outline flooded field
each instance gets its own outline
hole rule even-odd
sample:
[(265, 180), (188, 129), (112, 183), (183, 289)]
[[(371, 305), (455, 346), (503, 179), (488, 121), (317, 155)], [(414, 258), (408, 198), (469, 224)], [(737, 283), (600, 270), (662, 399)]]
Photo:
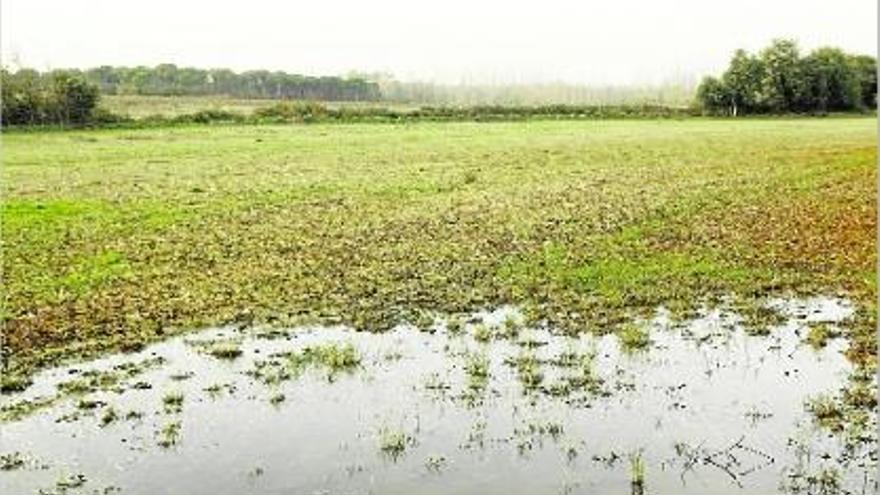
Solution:
[(166, 341), (137, 352), (42, 372), (25, 391), (2, 396), (0, 494), (56, 493), (197, 494), (250, 493), (654, 493), (659, 494), (874, 493), (877, 488), (876, 413), (868, 419), (861, 441), (853, 442), (817, 424), (816, 408), (845, 384), (852, 368), (842, 353), (846, 340), (834, 337), (855, 309), (847, 301), (829, 298), (771, 301), (766, 309), (775, 315), (763, 332), (750, 329), (733, 309), (705, 308), (688, 320), (676, 321), (661, 307), (651, 320), (636, 321), (615, 335), (558, 336), (549, 328), (528, 328), (515, 307), (451, 318), (437, 318), (432, 325), (401, 326), (382, 334), (358, 333), (342, 327), (211, 329)]

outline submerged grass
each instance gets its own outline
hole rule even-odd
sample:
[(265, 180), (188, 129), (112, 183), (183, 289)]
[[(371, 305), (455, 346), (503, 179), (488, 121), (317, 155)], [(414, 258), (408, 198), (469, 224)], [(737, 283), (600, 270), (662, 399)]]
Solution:
[[(660, 304), (685, 310), (704, 300), (732, 294), (756, 305), (767, 296), (788, 293), (839, 293), (854, 299), (863, 309), (852, 326), (848, 356), (861, 366), (872, 366), (876, 346), (872, 331), (876, 319), (874, 271), (876, 134), (873, 119), (813, 119), (412, 124), (408, 125), (214, 126), (121, 130), (13, 133), (4, 137), (2, 228), (3, 247), (5, 348), (13, 372), (107, 349), (129, 350), (187, 328), (227, 322), (344, 322), (374, 332), (411, 319), (415, 307), (421, 315), (454, 314), (510, 302), (528, 305), (529, 315), (569, 332), (610, 331), (634, 314), (651, 311)], [(475, 331), (475, 338), (491, 339), (495, 330)]]
[(466, 356), (465, 361), (465, 370), (467, 377), (467, 384), (470, 389), (475, 390), (481, 390), (485, 388), (488, 382), (490, 375), (490, 361), (486, 355), (477, 353), (471, 353)]
[(181, 434), (181, 421), (170, 421), (162, 426), (157, 433), (157, 444), (163, 448), (169, 448), (175, 445), (179, 442)]
[(396, 461), (403, 455), (408, 447), (415, 444), (415, 439), (411, 436), (404, 432), (396, 429), (388, 428), (382, 428), (379, 433), (379, 447), (381, 452)]
[(621, 348), (626, 352), (632, 352), (647, 348), (650, 343), (650, 339), (648, 330), (644, 326), (632, 323), (628, 323), (623, 325), (618, 329), (617, 334)]
[(225, 360), (233, 360), (241, 356), (243, 352), (240, 347), (240, 343), (236, 341), (219, 341), (217, 342), (212, 342), (202, 347), (201, 346), (201, 351), (218, 359)]
[(330, 343), (328, 344), (309, 346), (299, 351), (293, 351), (276, 354), (267, 359), (257, 361), (248, 374), (267, 385), (275, 385), (298, 376), (310, 367), (317, 367), (326, 370), (331, 381), (341, 372), (353, 371), (361, 364), (361, 358), (355, 347), (350, 343)]
[(170, 414), (179, 413), (183, 410), (184, 397), (183, 393), (178, 391), (167, 392), (162, 398), (162, 401), (165, 412)]

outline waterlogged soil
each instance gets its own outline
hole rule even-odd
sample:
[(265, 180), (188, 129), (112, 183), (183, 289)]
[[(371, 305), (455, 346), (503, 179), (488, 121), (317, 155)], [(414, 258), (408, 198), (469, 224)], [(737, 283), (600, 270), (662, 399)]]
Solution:
[(545, 328), (524, 328), (516, 308), (506, 307), (453, 320), (440, 318), (420, 329), (405, 324), (382, 334), (359, 333), (343, 327), (211, 329), (154, 345), (142, 351), (41, 372), (24, 392), (3, 396), (1, 494), (53, 493), (200, 494), (253, 493), (616, 493), (737, 494), (793, 492), (872, 493), (877, 489), (875, 437), (853, 445), (819, 425), (806, 405), (817, 396), (838, 392), (853, 369), (842, 353), (847, 343), (839, 337), (819, 346), (806, 343), (811, 327), (824, 324), (831, 332), (854, 314), (846, 300), (818, 299), (776, 301), (771, 306), (779, 316), (764, 336), (746, 332), (739, 314), (725, 308), (704, 308), (691, 319), (674, 322), (662, 307), (651, 320), (633, 322), (631, 331), (599, 336), (562, 337)]

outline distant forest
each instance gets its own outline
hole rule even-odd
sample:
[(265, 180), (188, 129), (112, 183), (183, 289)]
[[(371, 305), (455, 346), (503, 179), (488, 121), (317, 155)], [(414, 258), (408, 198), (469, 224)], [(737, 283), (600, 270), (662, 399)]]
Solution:
[(719, 77), (710, 76), (704, 79), (697, 90), (697, 99), (702, 108), (710, 113), (730, 115), (773, 113), (822, 113), (834, 111), (852, 111), (876, 109), (877, 81), (876, 57), (850, 54), (837, 48), (829, 47), (818, 48), (803, 57), (796, 42), (792, 40), (778, 39), (755, 55), (737, 49), (724, 73)]
[[(833, 47), (819, 48), (803, 56), (793, 40), (776, 40), (756, 55), (738, 49), (723, 74), (705, 78), (696, 89), (685, 82), (652, 87), (594, 87), (560, 84), (486, 85), (449, 85), (401, 82), (386, 74), (353, 74), (347, 77), (317, 77), (262, 70), (237, 73), (227, 69), (201, 69), (162, 64), (155, 67), (101, 67), (85, 70), (55, 70), (42, 73), (31, 69), (0, 70), (3, 125), (38, 125), (112, 123), (128, 118), (123, 115), (114, 115), (97, 105), (101, 94), (180, 96), (220, 96), (248, 99), (290, 100), (304, 102), (388, 102), (440, 107), (410, 114), (406, 118), (523, 118), (531, 116), (687, 115), (696, 114), (725, 115), (811, 113), (876, 110), (877, 80), (876, 57), (850, 54)], [(331, 112), (314, 106), (280, 106), (254, 118), (272, 119), (355, 118), (402, 118), (388, 109)], [(194, 121), (225, 119), (242, 120), (244, 116), (218, 115), (204, 111), (193, 117)], [(442, 107), (459, 109), (453, 115)]]
[(201, 69), (189, 67), (178, 67), (173, 64), (161, 64), (154, 67), (119, 67), (103, 66), (86, 70), (82, 74), (88, 82), (95, 84), (102, 93), (174, 96), (187, 95), (225, 95), (238, 98), (316, 100), (325, 101), (376, 101), (382, 98), (378, 84), (360, 78), (316, 77), (292, 74), (281, 71), (256, 70), (237, 73), (228, 69)]
[(271, 99), (338, 102), (384, 102), (427, 105), (536, 105), (559, 104), (582, 105), (588, 104), (605, 105), (639, 104), (687, 106), (692, 99), (696, 81), (669, 82), (659, 85), (629, 86), (592, 86), (562, 83), (496, 84), (442, 84), (427, 82), (403, 82), (386, 73), (352, 73), (345, 77), (313, 77), (277, 71), (259, 70), (237, 73), (228, 69), (202, 69), (165, 64), (152, 67), (121, 67), (103, 66), (86, 70), (64, 69), (42, 72), (26, 69), (6, 73), (6, 77), (20, 81), (19, 86), (50, 80), (59, 75), (83, 79), (96, 86), (101, 94), (114, 95), (187, 96), (222, 96), (246, 99)]

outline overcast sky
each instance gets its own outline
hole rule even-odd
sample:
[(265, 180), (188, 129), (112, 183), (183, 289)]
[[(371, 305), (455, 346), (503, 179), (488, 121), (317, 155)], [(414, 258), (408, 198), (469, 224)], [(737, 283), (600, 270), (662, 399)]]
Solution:
[(393, 72), (399, 79), (450, 82), (535, 82), (558, 81), (598, 84), (654, 83), (696, 76), (721, 68), (735, 48), (758, 49), (775, 37), (793, 37), (806, 49), (828, 44), (857, 52), (876, 54), (876, 0), (561, 0), (521, 1), (446, 0), (442, 1), (384, 0), (239, 1), (225, 0), (1, 0), (3, 63), (45, 68), (172, 63), (202, 67), (227, 67), (235, 69), (276, 69), (308, 74), (340, 74), (352, 70)]

